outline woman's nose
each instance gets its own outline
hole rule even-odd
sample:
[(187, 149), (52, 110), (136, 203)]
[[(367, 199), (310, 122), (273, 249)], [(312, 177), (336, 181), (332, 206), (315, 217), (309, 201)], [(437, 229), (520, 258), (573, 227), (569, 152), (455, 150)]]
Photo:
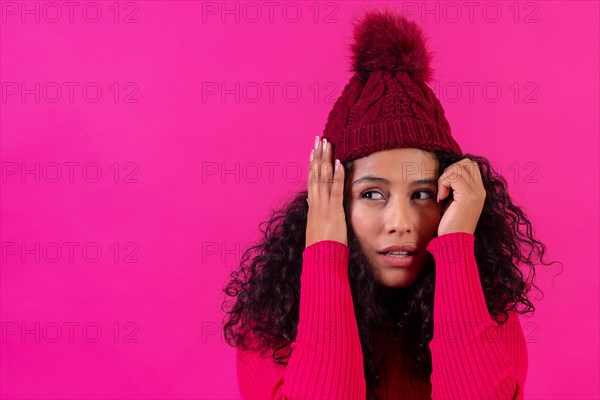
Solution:
[(413, 222), (413, 217), (411, 213), (409, 205), (399, 201), (390, 204), (385, 217), (386, 231), (390, 233), (399, 233), (410, 232), (414, 229)]

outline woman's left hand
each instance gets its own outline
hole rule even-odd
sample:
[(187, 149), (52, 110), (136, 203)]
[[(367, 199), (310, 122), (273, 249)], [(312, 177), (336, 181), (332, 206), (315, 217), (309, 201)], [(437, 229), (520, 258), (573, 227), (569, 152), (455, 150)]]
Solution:
[(453, 191), (453, 198), (450, 204), (446, 205), (442, 212), (442, 217), (438, 229), (438, 236), (449, 233), (460, 232), (474, 233), (483, 208), (486, 196), (486, 192), (482, 180), (478, 163), (468, 158), (464, 158), (446, 168), (438, 180), (438, 196), (440, 203), (449, 196), (451, 188)]

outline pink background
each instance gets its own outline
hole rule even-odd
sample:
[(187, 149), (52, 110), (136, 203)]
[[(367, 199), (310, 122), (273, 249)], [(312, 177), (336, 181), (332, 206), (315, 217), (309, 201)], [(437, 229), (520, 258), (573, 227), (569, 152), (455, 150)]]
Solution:
[[(350, 19), (373, 2), (278, 2), (271, 17), (265, 2), (229, 3), (213, 2), (80, 2), (71, 15), (63, 2), (1, 2), (0, 48), (2, 189), (1, 194), (1, 398), (238, 398), (233, 350), (222, 340), (222, 287), (247, 244), (257, 239), (258, 224), (290, 195), (305, 186), (307, 160), (314, 136), (321, 134), (328, 113), (350, 76), (345, 48), (352, 34)], [(598, 256), (599, 2), (549, 1), (545, 2), (478, 2), (471, 15), (463, 2), (406, 2), (394, 4), (424, 25), (434, 51), (437, 92), (462, 150), (488, 157), (507, 178), (512, 196), (531, 216), (538, 236), (547, 246), (549, 260), (562, 260), (565, 270), (552, 281), (560, 266), (539, 270), (535, 280), (545, 293), (533, 318), (522, 317), (529, 353), (526, 398), (599, 399), (599, 260)]]

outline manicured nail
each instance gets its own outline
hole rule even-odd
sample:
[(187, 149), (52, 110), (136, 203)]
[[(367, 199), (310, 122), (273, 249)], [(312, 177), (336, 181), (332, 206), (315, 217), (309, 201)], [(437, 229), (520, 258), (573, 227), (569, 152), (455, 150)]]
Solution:
[(339, 159), (336, 159), (335, 162), (335, 170), (338, 171), (340, 170), (340, 163)]
[(323, 152), (324, 154), (327, 150), (327, 139), (323, 139)]
[(318, 149), (319, 141), (319, 136), (315, 136), (315, 140), (314, 147), (315, 150)]

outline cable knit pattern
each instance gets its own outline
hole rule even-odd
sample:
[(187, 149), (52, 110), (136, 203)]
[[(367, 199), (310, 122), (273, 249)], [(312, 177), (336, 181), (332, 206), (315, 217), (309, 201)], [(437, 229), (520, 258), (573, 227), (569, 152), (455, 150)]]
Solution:
[(394, 77), (386, 71), (378, 70), (371, 73), (364, 87), (357, 76), (353, 77), (340, 96), (331, 111), (322, 136), (333, 145), (335, 154), (342, 162), (365, 156), (373, 152), (394, 148), (404, 148), (411, 147), (430, 151), (442, 150), (461, 154), (462, 150), (451, 134), (450, 126), (445, 117), (444, 110), (430, 88), (425, 84), (412, 82), (409, 76), (401, 70)]
[[(497, 324), (488, 314), (474, 254), (474, 236), (459, 231), (434, 238), (426, 248), (435, 258), (436, 278), (434, 297), (434, 337), (430, 343), (433, 371), (429, 380), (410, 375), (406, 362), (394, 347), (380, 347), (379, 351), (387, 355), (381, 371), (381, 384), (376, 391), (383, 399), (522, 399), (527, 369), (527, 350), (524, 336), (517, 313), (510, 311), (506, 324)], [(292, 352), (287, 365), (276, 364), (271, 357), (261, 357), (256, 351), (237, 351), (237, 369), (240, 392), (243, 399), (366, 399), (363, 357), (347, 272), (349, 263), (349, 248), (338, 241), (320, 241), (304, 249), (301, 279), (300, 318), (296, 340), (290, 345)]]
[(365, 156), (377, 151), (396, 148), (417, 148), (433, 152), (439, 150), (462, 155), (462, 150), (452, 136), (450, 127), (441, 104), (427, 83), (432, 78), (431, 55), (427, 48), (425, 36), (419, 25), (402, 15), (383, 11), (367, 13), (362, 21), (355, 27), (354, 42), (351, 46), (354, 73), (329, 113), (322, 136), (333, 146), (335, 157), (344, 162)]

